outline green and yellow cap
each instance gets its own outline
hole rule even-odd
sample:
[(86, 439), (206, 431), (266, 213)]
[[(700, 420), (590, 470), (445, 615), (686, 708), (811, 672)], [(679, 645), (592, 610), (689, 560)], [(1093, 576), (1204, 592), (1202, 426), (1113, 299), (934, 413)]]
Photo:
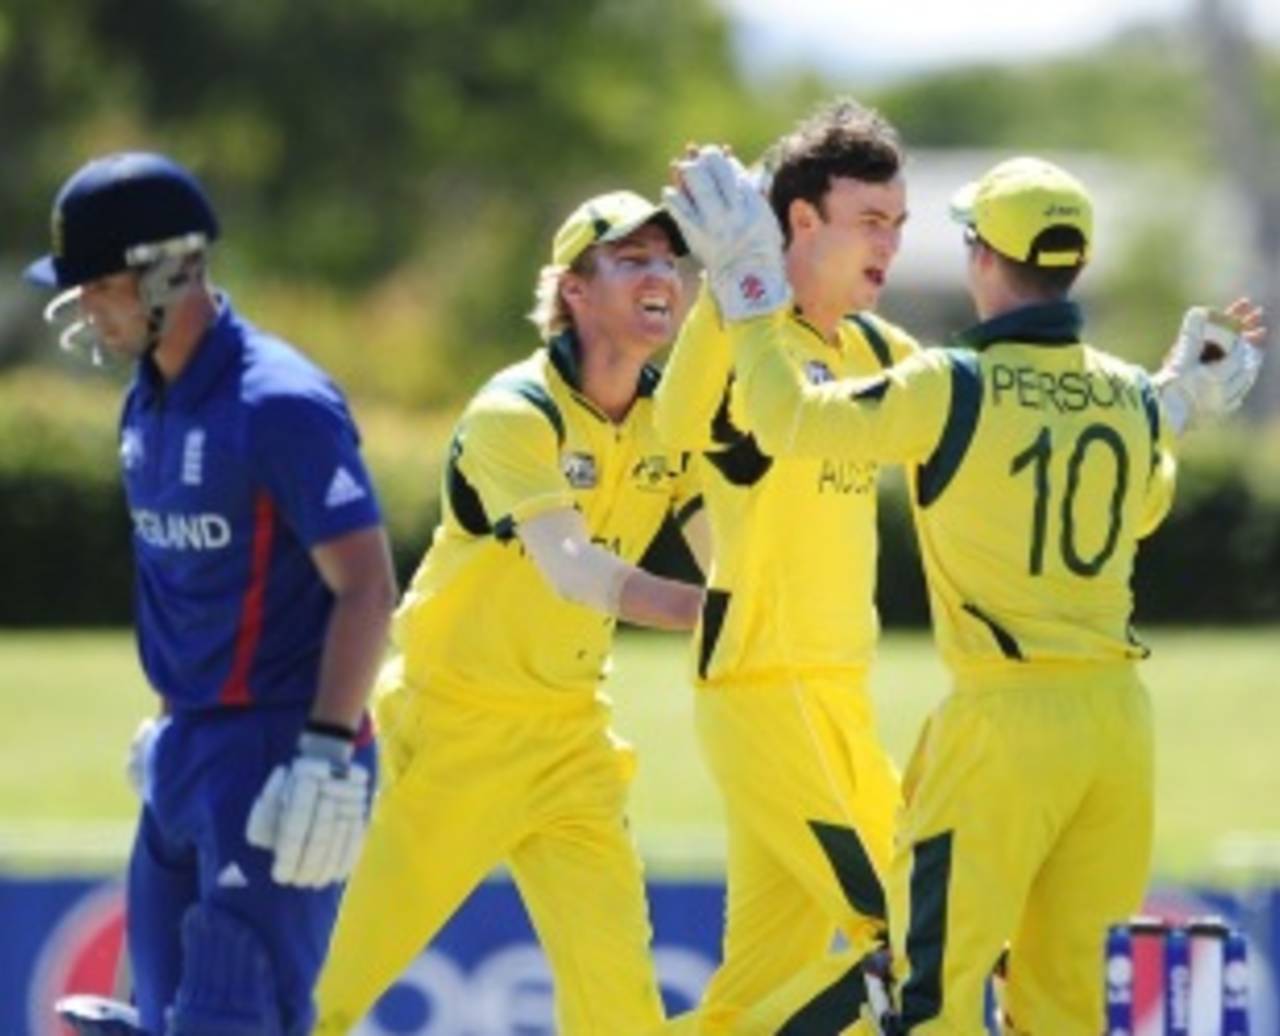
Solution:
[(621, 240), (645, 224), (654, 223), (666, 231), (676, 255), (685, 255), (688, 250), (677, 225), (668, 212), (636, 193), (628, 191), (616, 191), (596, 196), (584, 202), (562, 223), (554, 238), (552, 250), (552, 264), (568, 267), (592, 245)]
[(1067, 267), (1084, 265), (1088, 258), (1093, 229), (1093, 203), (1087, 191), (1079, 181), (1058, 166), (1034, 157), (1017, 157), (998, 164), (979, 179), (964, 186), (953, 196), (950, 207), (953, 220), (972, 227), (983, 241), (999, 253), (1015, 261), (1043, 267)]

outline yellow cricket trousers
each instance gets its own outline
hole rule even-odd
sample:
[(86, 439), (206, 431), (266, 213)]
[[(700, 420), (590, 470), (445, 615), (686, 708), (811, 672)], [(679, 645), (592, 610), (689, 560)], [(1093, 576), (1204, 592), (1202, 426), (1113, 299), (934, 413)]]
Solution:
[[(834, 1036), (854, 1023), (863, 992), (861, 974), (852, 967), (884, 935), (885, 887), (892, 850), (892, 825), (900, 794), (896, 770), (874, 735), (872, 709), (863, 677), (700, 688), (696, 693), (696, 721), (703, 752), (722, 795), (728, 838), (726, 922), (722, 963), (710, 982), (699, 1010), (667, 1028), (668, 1032), (783, 1034), (787, 1036)], [(831, 941), (838, 930), (848, 939), (849, 950), (833, 955)]]
[(1148, 697), (1131, 664), (1100, 666), (1027, 666), (964, 677), (926, 723), (903, 781), (904, 809), (897, 837), (889, 894), (890, 922), (903, 1020), (912, 1036), (982, 1036), (983, 987), (1006, 941), (1010, 943), (1005, 1032), (1041, 1036), (1095, 1036), (1103, 1030), (1103, 952), (1106, 929), (1140, 907), (1149, 866), (1152, 832), (1153, 769), (1152, 724)]
[(594, 698), (494, 694), (492, 699), (467, 701), (433, 688), (407, 688), (392, 664), (384, 677), (376, 708), (387, 781), (374, 806), (363, 852), (343, 899), (328, 958), (318, 983), (318, 1035), (348, 1034), (493, 867), (504, 861), (509, 867), (550, 965), (554, 983), (558, 1034), (562, 1036), (621, 1036), (648, 1031), (662, 1022), (662, 1007), (650, 954), (651, 935), (641, 864), (624, 819), (626, 791), (634, 766), (632, 752), (609, 734), (607, 705)]

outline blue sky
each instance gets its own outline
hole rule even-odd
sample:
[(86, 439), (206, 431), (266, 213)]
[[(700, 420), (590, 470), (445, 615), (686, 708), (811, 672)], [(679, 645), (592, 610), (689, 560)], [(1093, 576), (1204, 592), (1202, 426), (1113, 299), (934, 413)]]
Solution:
[[(1085, 48), (1133, 25), (1156, 20), (1189, 21), (1197, 0), (1009, 0), (742, 0), (718, 0), (737, 23), (740, 47), (748, 63), (765, 71), (783, 65), (813, 66), (838, 77), (854, 80), (872, 80), (955, 63), (984, 60), (1013, 61)], [(1280, 47), (1280, 0), (1218, 0), (1239, 12), (1252, 33), (1271, 47)]]

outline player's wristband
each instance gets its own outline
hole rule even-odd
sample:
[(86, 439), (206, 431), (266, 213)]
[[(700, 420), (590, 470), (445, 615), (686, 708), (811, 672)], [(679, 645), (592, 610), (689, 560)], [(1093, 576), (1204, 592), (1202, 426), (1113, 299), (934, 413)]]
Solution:
[(299, 738), (298, 749), (300, 755), (326, 761), (337, 768), (343, 770), (349, 765), (354, 751), (355, 732), (341, 725), (309, 720)]

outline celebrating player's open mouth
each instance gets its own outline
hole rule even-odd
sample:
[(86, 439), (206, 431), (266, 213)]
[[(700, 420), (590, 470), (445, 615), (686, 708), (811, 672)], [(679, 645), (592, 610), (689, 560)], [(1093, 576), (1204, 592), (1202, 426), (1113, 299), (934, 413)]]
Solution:
[(593, 260), (590, 280), (579, 279), (573, 286), (574, 295), (591, 301), (591, 309), (583, 318), (587, 325), (610, 339), (639, 347), (647, 352), (667, 344), (674, 334), (678, 294), (681, 288), (674, 253), (664, 230), (648, 223), (618, 241), (601, 243)]
[(669, 319), (672, 313), (671, 299), (668, 294), (656, 295), (652, 293), (647, 293), (640, 298), (640, 308), (647, 315), (661, 319)]

